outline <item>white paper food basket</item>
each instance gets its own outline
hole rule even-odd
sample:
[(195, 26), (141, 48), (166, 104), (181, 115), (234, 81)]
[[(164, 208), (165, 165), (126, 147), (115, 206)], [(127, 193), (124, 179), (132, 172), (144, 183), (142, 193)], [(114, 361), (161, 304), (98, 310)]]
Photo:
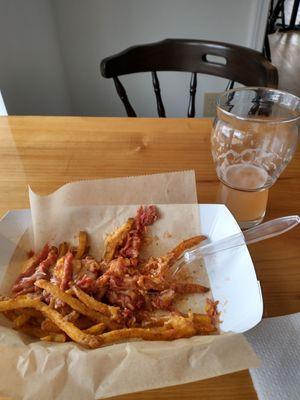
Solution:
[[(240, 246), (240, 247), (223, 251), (211, 256), (207, 256), (205, 260), (206, 265), (213, 297), (219, 301), (218, 309), (221, 313), (221, 330), (224, 332), (244, 332), (255, 326), (262, 319), (263, 304), (260, 286), (257, 280), (255, 270), (250, 255), (246, 246)], [(201, 229), (201, 233), (207, 236), (211, 242), (219, 240), (227, 236), (240, 232), (240, 228), (230, 212), (224, 205), (206, 204), (200, 204), (199, 210)], [(4, 266), (8, 264), (19, 240), (30, 224), (31, 220), (30, 210), (18, 210), (7, 213), (0, 222), (0, 265)], [(4, 271), (0, 268), (0, 280), (2, 279)]]

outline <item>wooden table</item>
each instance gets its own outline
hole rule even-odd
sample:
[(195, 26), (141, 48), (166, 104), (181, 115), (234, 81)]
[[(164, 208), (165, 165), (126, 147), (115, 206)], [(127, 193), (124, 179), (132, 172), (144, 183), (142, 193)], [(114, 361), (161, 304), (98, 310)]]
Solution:
[[(69, 181), (91, 178), (103, 178), (191, 169), (196, 170), (198, 197), (199, 202), (209, 203), (214, 202), (218, 183), (210, 153), (210, 139), (211, 121), (207, 119), (155, 119), (52, 117), (0, 117), (0, 215), (8, 210), (28, 207), (27, 184), (31, 185), (33, 189), (41, 194), (47, 194)], [(250, 249), (263, 292), (264, 300), (264, 315), (268, 317), (287, 314), (300, 311), (300, 229), (296, 228), (288, 233), (265, 243), (252, 245)], [(244, 371), (195, 383), (118, 397), (118, 399), (199, 399), (257, 399), (248, 371)], [(267, 215), (267, 219), (300, 212), (300, 153), (298, 152), (291, 163), (271, 190)]]

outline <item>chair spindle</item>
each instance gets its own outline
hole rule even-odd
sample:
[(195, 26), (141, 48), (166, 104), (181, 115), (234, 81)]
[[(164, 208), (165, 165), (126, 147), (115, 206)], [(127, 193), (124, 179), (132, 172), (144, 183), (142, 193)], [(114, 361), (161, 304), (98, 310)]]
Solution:
[(191, 74), (190, 87), (190, 94), (188, 110), (188, 116), (189, 118), (193, 118), (195, 115), (195, 98), (197, 86), (197, 73), (193, 73)]
[(135, 112), (128, 99), (127, 94), (124, 87), (116, 75), (114, 78), (113, 76), (114, 83), (118, 94), (125, 107), (127, 114), (128, 117), (137, 117), (136, 113)]
[(166, 117), (164, 106), (162, 101), (161, 94), (160, 86), (158, 78), (156, 71), (152, 71), (152, 81), (155, 94), (156, 98), (157, 108), (157, 110), (159, 117), (164, 118)]

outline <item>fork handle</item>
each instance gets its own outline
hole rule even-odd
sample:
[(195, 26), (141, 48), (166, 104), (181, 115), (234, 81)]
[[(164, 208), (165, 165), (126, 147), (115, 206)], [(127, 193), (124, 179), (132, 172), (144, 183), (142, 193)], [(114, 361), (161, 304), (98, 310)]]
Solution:
[(184, 259), (187, 263), (202, 256), (213, 254), (223, 250), (229, 249), (243, 245), (253, 243), (271, 238), (286, 232), (299, 224), (300, 218), (297, 214), (293, 216), (288, 216), (274, 219), (242, 232), (230, 236), (215, 242), (200, 246), (184, 253)]
[(268, 239), (278, 235), (284, 233), (298, 225), (300, 221), (300, 218), (299, 215), (287, 216), (271, 220), (243, 232), (246, 244), (249, 244)]

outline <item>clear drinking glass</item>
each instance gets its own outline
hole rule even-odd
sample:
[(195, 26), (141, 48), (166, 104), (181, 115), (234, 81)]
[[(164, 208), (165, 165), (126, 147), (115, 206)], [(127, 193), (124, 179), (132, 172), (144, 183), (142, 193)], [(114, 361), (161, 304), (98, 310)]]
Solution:
[(300, 99), (294, 95), (270, 88), (260, 88), (250, 87), (230, 90), (221, 94), (218, 99), (217, 106), (217, 116), (214, 122), (211, 137), (212, 154), (220, 184), (217, 201), (226, 204), (237, 220), (242, 229), (249, 228), (258, 224), (264, 219), (268, 197), (268, 190), (276, 181), (279, 176), (291, 160), (296, 149), (299, 135), (300, 109)]

